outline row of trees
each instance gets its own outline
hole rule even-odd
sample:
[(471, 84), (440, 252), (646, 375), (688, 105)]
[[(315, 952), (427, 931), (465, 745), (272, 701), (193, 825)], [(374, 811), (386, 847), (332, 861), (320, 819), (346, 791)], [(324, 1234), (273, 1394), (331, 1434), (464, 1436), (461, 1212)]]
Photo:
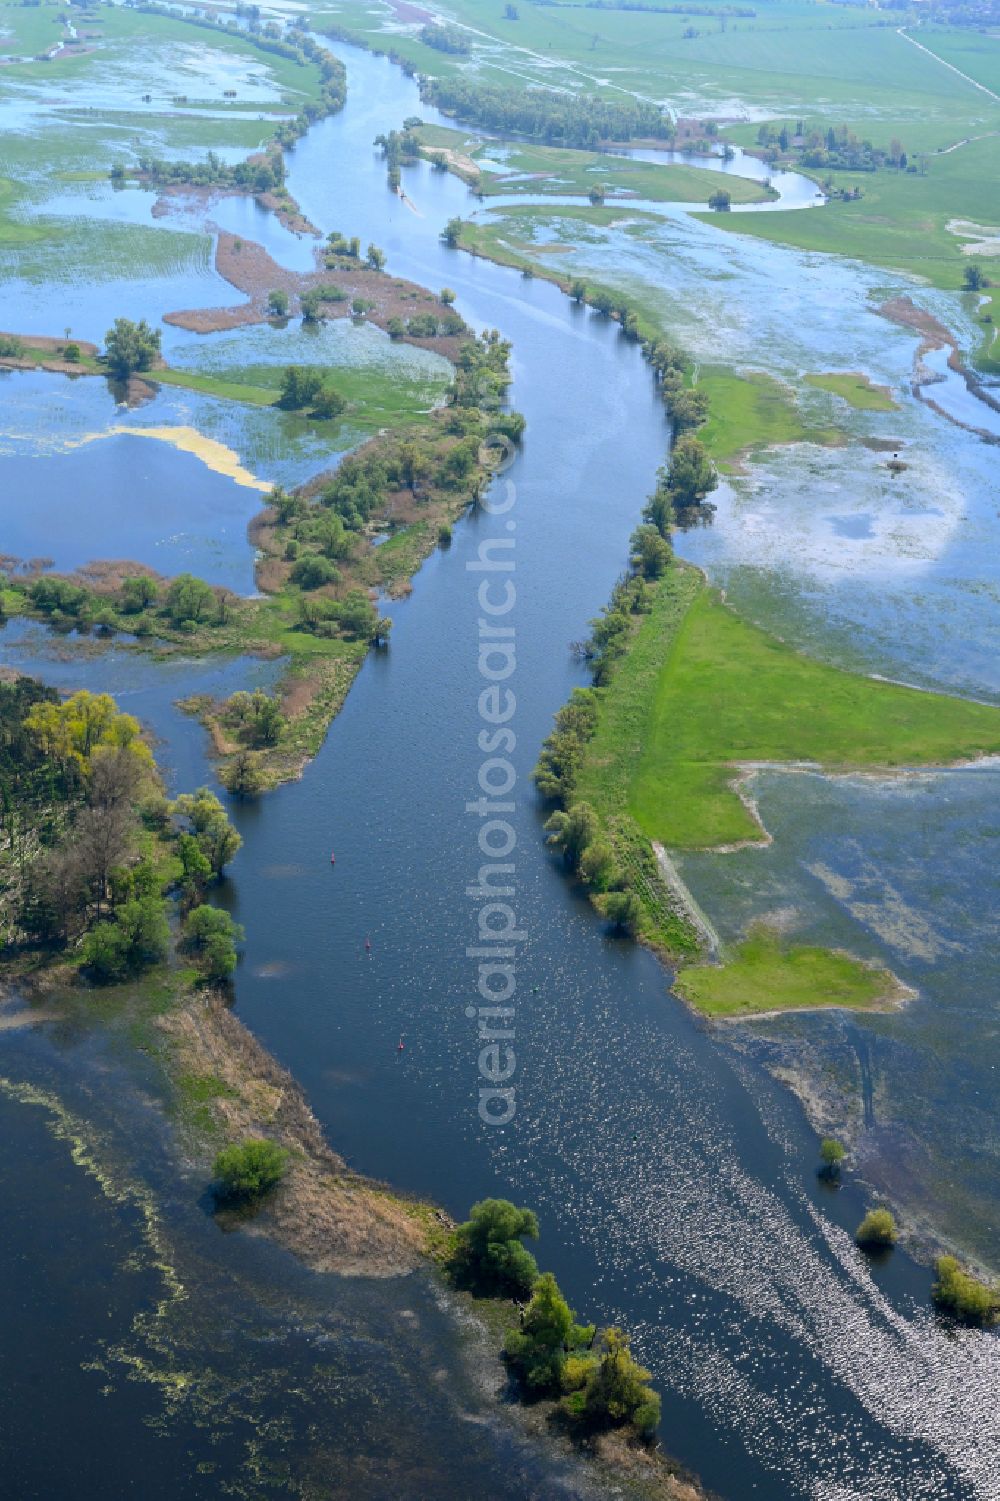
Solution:
[(660, 1397), (648, 1383), (652, 1376), (632, 1356), (628, 1338), (620, 1328), (611, 1327), (598, 1332), (594, 1326), (578, 1324), (552, 1273), (542, 1273), (522, 1241), (539, 1237), (535, 1213), (501, 1199), (488, 1199), (473, 1205), (469, 1220), (455, 1229), (447, 1255), (447, 1268), (457, 1284), (482, 1296), (527, 1299), (518, 1328), (507, 1332), (504, 1355), (526, 1396), (556, 1398), (561, 1415), (583, 1433), (627, 1427), (645, 1439), (653, 1436), (660, 1421)]
[(675, 130), (672, 120), (654, 103), (624, 96), (612, 99), (589, 94), (581, 97), (545, 89), (533, 89), (517, 92), (458, 74), (449, 78), (421, 78), (421, 97), (431, 104), (470, 123), (507, 135), (514, 133), (551, 144), (578, 147), (595, 147), (604, 142), (623, 142), (638, 138), (672, 139)]
[(126, 629), (132, 634), (149, 635), (161, 630), (192, 632), (203, 626), (222, 626), (229, 623), (236, 605), (236, 596), (220, 586), (211, 586), (187, 572), (165, 583), (146, 573), (126, 576), (117, 588), (100, 591), (58, 576), (40, 576), (24, 586), (19, 579), (8, 583), (23, 592), (26, 606), (46, 618), (54, 628), (86, 631), (96, 626), (100, 630)]

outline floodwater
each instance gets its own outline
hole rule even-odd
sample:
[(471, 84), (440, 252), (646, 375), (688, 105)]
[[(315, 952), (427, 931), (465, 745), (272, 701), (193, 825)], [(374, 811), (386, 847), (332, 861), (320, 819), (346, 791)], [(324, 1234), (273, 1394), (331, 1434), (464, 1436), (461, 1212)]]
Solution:
[[(511, 510), (476, 513), (423, 568), (411, 598), (395, 605), (392, 650), (369, 658), (314, 765), (241, 821), (245, 842), (224, 896), (249, 934), (235, 995), (239, 1015), (302, 1082), (332, 1141), (355, 1166), (463, 1212), (472, 1200), (499, 1191), (538, 1208), (543, 1233), (538, 1251), (583, 1317), (625, 1322), (664, 1394), (664, 1441), (728, 1501), (992, 1500), (998, 1490), (997, 1339), (942, 1329), (928, 1311), (929, 1274), (902, 1254), (872, 1265), (849, 1238), (866, 1204), (859, 1186), (828, 1193), (815, 1181), (816, 1141), (797, 1104), (748, 1054), (721, 1041), (672, 998), (653, 956), (610, 938), (546, 850), (528, 774), (553, 714), (582, 676), (568, 649), (607, 597), (668, 439), (663, 412), (638, 350), (613, 325), (569, 304), (552, 287), (445, 249), (438, 229), (468, 204), (463, 185), (421, 167), (406, 175), (407, 204), (388, 193), (372, 137), (421, 108), (413, 85), (387, 62), (339, 47), (349, 66), (349, 105), (296, 145), (289, 185), (312, 221), (381, 243), (393, 272), (458, 292), (458, 309), (477, 326), (497, 326), (514, 341), (514, 403), (529, 419), (524, 451), (510, 469)], [(950, 825), (931, 812), (950, 791), (926, 777), (925, 822), (890, 792), (798, 778), (799, 812), (779, 779), (789, 835), (771, 883), (784, 907), (799, 905), (798, 868), (822, 870), (805, 924), (849, 924), (853, 948), (881, 907), (866, 860), (895, 882), (923, 951), (911, 964), (956, 963), (954, 941), (983, 955), (988, 927), (961, 926), (959, 899), (926, 939), (919, 904), (937, 900), (930, 870), (951, 891), (950, 840), (964, 827), (970, 891), (990, 802), (987, 783), (969, 791)], [(479, 751), (477, 553), (484, 541), (515, 541), (517, 669), (514, 902), (520, 921), (516, 998), (517, 1112), (508, 1126), (490, 1129), (479, 1119), (474, 958), (478, 848)], [(688, 329), (710, 326), (692, 265), (704, 254), (706, 283), (727, 281), (721, 360), (739, 340), (763, 357), (762, 335), (780, 327), (778, 288), (796, 287), (795, 330), (811, 326), (826, 368), (863, 369), (902, 392), (914, 341), (868, 312), (869, 275), (779, 252), (679, 218), (663, 224), (679, 273), (664, 293), (687, 308)], [(556, 1494), (559, 1478), (506, 1469), (477, 1426), (421, 1401), (399, 1467), (365, 1474), (359, 1455), (381, 1451), (387, 1425), (370, 1430), (352, 1405), (321, 1448), (358, 1495)], [(933, 994), (895, 1019), (915, 1060), (907, 1086), (938, 1069), (936, 1098), (951, 1105), (996, 1041), (983, 1025), (991, 989), (970, 983), (949, 1013), (933, 1008)], [(396, 1299), (425, 1297), (411, 1284), (343, 1294), (366, 1333), (346, 1343), (343, 1323), (332, 1326), (329, 1358), (373, 1395), (386, 1358), (397, 1374), (392, 1410), (426, 1385), (426, 1367), (401, 1336)], [(173, 1195), (175, 1236), (231, 1279), (255, 1256), (246, 1284), (307, 1296), (281, 1259), (237, 1236), (205, 1250), (184, 1195)], [(18, 1037), (8, 1057), (30, 1076), (75, 1074), (88, 1043)], [(733, 926), (763, 898), (739, 882), (739, 866), (706, 861), (705, 885), (732, 871)], [(931, 1116), (962, 1170), (961, 1126), (985, 1121), (986, 1104), (977, 1115)], [(817, 637), (825, 614), (802, 570), (788, 590)], [(292, 1350), (276, 1335), (262, 1373), (296, 1371)], [(917, 827), (924, 874), (898, 868), (907, 834)], [(976, 440), (938, 419), (925, 433), (952, 433), (976, 473)], [(846, 544), (863, 546), (876, 520), (847, 524)], [(138, 1140), (133, 1150), (155, 1177), (158, 1143)], [(440, 1320), (427, 1347), (453, 1354)], [(388, 1346), (372, 1337), (379, 1311), (393, 1333)], [(947, 552), (947, 537), (920, 574), (929, 579)], [(313, 1408), (295, 1413), (291, 1454)], [(878, 1123), (890, 1083), (884, 1076), (874, 1097)], [(208, 1451), (187, 1434), (193, 1463)], [(995, 1138), (974, 1143), (996, 1159)], [(849, 514), (838, 497), (824, 514)]]

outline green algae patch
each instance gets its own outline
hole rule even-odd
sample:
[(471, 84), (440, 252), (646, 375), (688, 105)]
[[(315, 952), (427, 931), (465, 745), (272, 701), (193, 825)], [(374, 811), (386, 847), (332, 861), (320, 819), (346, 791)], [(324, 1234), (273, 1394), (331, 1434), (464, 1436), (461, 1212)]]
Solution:
[(748, 765), (806, 763), (834, 771), (944, 765), (1000, 752), (1000, 710), (994, 707), (862, 677), (808, 658), (735, 614), (692, 568), (676, 564), (656, 591), (651, 612), (641, 618), (625, 655), (602, 694), (599, 721), (577, 784), (578, 798), (628, 812), (648, 839), (679, 849), (707, 849), (766, 838), (753, 809), (732, 785)]
[(899, 409), (886, 387), (873, 384), (866, 375), (856, 372), (829, 372), (816, 374), (806, 374), (805, 379), (807, 384), (834, 394), (848, 402), (851, 407), (861, 410), (890, 411)]
[(780, 1012), (834, 1008), (879, 1009), (900, 1001), (908, 993), (889, 971), (867, 964), (846, 953), (809, 945), (783, 944), (777, 932), (759, 925), (719, 964), (694, 966), (683, 969), (675, 978), (674, 990), (697, 1010), (708, 1017), (746, 1019)]

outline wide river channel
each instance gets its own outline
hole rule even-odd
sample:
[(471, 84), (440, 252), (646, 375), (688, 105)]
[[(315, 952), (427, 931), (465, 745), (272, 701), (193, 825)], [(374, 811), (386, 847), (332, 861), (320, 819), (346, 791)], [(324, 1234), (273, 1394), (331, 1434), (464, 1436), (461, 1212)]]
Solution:
[[(831, 1195), (815, 1181), (816, 1139), (792, 1096), (691, 1017), (668, 990), (669, 975), (646, 951), (611, 939), (547, 850), (530, 772), (554, 713), (584, 676), (569, 650), (608, 596), (669, 437), (662, 405), (637, 346), (551, 286), (448, 249), (438, 238), (446, 219), (470, 211), (465, 185), (424, 165), (404, 174), (405, 201), (389, 193), (372, 138), (412, 114), (431, 119), (412, 82), (387, 61), (338, 45), (349, 71), (346, 109), (313, 128), (289, 156), (289, 187), (312, 222), (384, 246), (390, 271), (432, 288), (453, 287), (460, 312), (476, 327), (497, 327), (513, 344), (513, 404), (528, 419), (523, 451), (491, 493), (506, 509), (476, 511), (422, 568), (410, 598), (388, 606), (396, 621), (390, 651), (371, 655), (306, 776), (238, 816), (244, 840), (225, 897), (248, 936), (236, 987), (237, 1014), (302, 1083), (333, 1144), (359, 1170), (430, 1198), (461, 1217), (473, 1200), (495, 1192), (535, 1207), (541, 1223), (540, 1264), (554, 1271), (581, 1316), (626, 1324), (664, 1394), (664, 1443), (728, 1501), (913, 1501), (1000, 1496), (997, 1340), (945, 1332), (928, 1312), (929, 1273), (900, 1253), (878, 1266), (858, 1255), (849, 1236), (865, 1205), (851, 1186)], [(479, 850), (480, 691), (477, 556), (491, 538), (513, 557), (516, 715), (513, 902), (518, 916), (515, 1117), (501, 1129), (480, 1121), (475, 1004)], [(391, 1482), (398, 1496), (566, 1494), (555, 1477), (515, 1483), (476, 1467), (436, 1473), (432, 1449), (466, 1442), (413, 1418), (410, 1480), (404, 1463)], [(385, 1495), (387, 1480), (355, 1480), (354, 1494)], [(198, 1462), (208, 1440), (192, 1431), (187, 1452)], [(171, 1464), (146, 1494), (170, 1494)], [(372, 1348), (359, 1341), (350, 1358), (362, 1372)], [(397, 1293), (382, 1293), (390, 1337)], [(100, 659), (80, 678), (103, 687)]]

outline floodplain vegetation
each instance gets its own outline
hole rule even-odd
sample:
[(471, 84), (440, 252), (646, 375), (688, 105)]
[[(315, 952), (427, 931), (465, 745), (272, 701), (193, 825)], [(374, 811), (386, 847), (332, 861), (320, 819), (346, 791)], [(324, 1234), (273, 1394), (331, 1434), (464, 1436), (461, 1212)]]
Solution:
[[(278, 696), (239, 693), (225, 702), (188, 701), (209, 726), (228, 789), (246, 798), (298, 774), (319, 746), (370, 646), (385, 647), (393, 622), (373, 604), (373, 591), (402, 594), (425, 556), (449, 537), (452, 524), (478, 499), (505, 444), (520, 442), (524, 419), (506, 407), (510, 347), (495, 330), (461, 341), (446, 405), (366, 442), (337, 468), (291, 493), (276, 489), (252, 525), (262, 596), (250, 600), (185, 573), (169, 580), (128, 564), (63, 576), (50, 574), (41, 563), (0, 576), (0, 612), (38, 618), (64, 634), (122, 635), (151, 650), (251, 652), (288, 659)], [(159, 331), (119, 318), (106, 338), (105, 365), (121, 377), (150, 371), (159, 355)], [(341, 407), (336, 385), (319, 371), (290, 365), (283, 373), (275, 404), (329, 418)]]

